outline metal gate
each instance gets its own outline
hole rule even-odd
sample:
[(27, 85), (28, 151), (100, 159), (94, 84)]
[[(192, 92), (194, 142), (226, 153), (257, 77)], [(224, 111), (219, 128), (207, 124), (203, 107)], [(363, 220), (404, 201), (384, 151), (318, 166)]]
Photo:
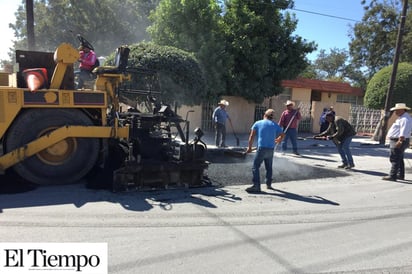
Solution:
[(373, 134), (377, 127), (381, 118), (381, 110), (371, 109), (358, 105), (351, 105), (349, 118), (349, 122), (355, 129), (359, 135), (364, 134)]
[(202, 115), (201, 121), (202, 129), (206, 132), (214, 131), (212, 116), (215, 106), (209, 102), (209, 103), (206, 102), (202, 104), (202, 112), (201, 117)]
[[(302, 118), (299, 123), (298, 127), (298, 131), (301, 132), (311, 132), (312, 130), (311, 104), (302, 102), (300, 103), (297, 102), (295, 107), (299, 107)], [(277, 118), (279, 119), (281, 114), (283, 111), (284, 104), (283, 101), (278, 100), (274, 100), (269, 103), (273, 106), (268, 106), (270, 107), (274, 107)], [(263, 117), (264, 113), (268, 107), (261, 105), (255, 105), (254, 121), (261, 120)], [(276, 123), (277, 122), (279, 121), (275, 119)]]
[(264, 106), (260, 105), (256, 105), (255, 107), (254, 116), (254, 121), (257, 121), (262, 119), (265, 112), (267, 108)]
[(302, 117), (300, 121), (299, 122), (298, 128), (298, 132), (312, 132), (312, 128), (313, 120), (311, 116), (311, 107), (312, 107), (310, 102), (299, 102), (301, 103), (297, 103), (297, 107), (301, 108), (300, 109), (301, 117)]

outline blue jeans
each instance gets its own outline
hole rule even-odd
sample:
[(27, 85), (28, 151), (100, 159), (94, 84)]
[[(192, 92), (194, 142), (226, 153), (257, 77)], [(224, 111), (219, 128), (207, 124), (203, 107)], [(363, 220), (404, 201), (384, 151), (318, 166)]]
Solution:
[(86, 70), (82, 69), (81, 68), (78, 79), (78, 83), (76, 87), (74, 88), (79, 89), (83, 88), (85, 80), (86, 81), (88, 81), (93, 79), (93, 75), (92, 75), (91, 71)]
[(337, 148), (342, 160), (342, 163), (346, 165), (349, 165), (354, 166), (354, 163), (350, 148), (350, 144), (352, 140), (353, 136), (349, 136), (351, 137), (347, 137), (339, 144), (337, 144)]
[(265, 181), (267, 185), (270, 185), (272, 181), (272, 166), (273, 160), (274, 148), (258, 148), (256, 152), (255, 158), (254, 158), (252, 170), (253, 178), (252, 180), (255, 188), (260, 190), (260, 174), (259, 169), (262, 163), (263, 161), (265, 166), (266, 172), (266, 179)]
[(225, 124), (217, 123), (215, 123), (215, 143), (217, 147), (222, 146), (220, 147), (224, 147), (226, 146), (225, 142), (226, 136), (226, 129)]
[(285, 136), (281, 144), (282, 146), (282, 150), (284, 153), (287, 149), (287, 143), (289, 138), (291, 142), (294, 154), (295, 153), (297, 153), (297, 132), (296, 128), (287, 128), (289, 129), (285, 132)]

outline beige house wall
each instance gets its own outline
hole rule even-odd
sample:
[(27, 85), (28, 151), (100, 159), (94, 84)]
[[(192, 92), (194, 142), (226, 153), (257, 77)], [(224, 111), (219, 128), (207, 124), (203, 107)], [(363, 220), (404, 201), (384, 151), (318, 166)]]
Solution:
[(293, 88), (292, 91), (292, 95), (291, 100), (296, 102), (298, 106), (299, 102), (310, 102), (311, 96), (311, 90), (306, 88)]
[[(250, 129), (254, 121), (255, 108), (256, 104), (250, 103), (246, 100), (240, 97), (226, 96), (224, 99), (230, 102), (230, 104), (227, 108), (227, 111), (232, 121), (234, 131), (237, 133), (245, 133), (250, 132)], [(230, 125), (227, 125), (228, 132), (231, 131)]]
[[(312, 111), (311, 116), (313, 120), (312, 131), (314, 133), (318, 133), (320, 130), (319, 120), (324, 108), (328, 108), (333, 105), (332, 104), (328, 104), (321, 101), (313, 101), (312, 104)], [(350, 112), (351, 104), (347, 103), (334, 103), (333, 106), (337, 116), (343, 117), (344, 119), (348, 120)]]
[(329, 92), (322, 92), (321, 95), (321, 102), (330, 106), (334, 106), (335, 103), (336, 105), (337, 98), (337, 94)]
[[(233, 97), (224, 97), (231, 103), (227, 108), (228, 113), (231, 118), (234, 130), (237, 133), (248, 133), (252, 124), (254, 123), (255, 108), (256, 104), (250, 103), (241, 98)], [(183, 106), (178, 109), (177, 114), (184, 118), (186, 118), (187, 111), (194, 110), (194, 112), (189, 113), (188, 118), (191, 130), (197, 127), (202, 127), (202, 106)], [(332, 102), (313, 101), (311, 106), (310, 115), (313, 122), (312, 125), (312, 133), (318, 133), (320, 129), (319, 121), (324, 107), (330, 108)], [(333, 105), (336, 115), (340, 116), (348, 120), (349, 118), (351, 104), (347, 103), (335, 103)], [(276, 115), (275, 122), (279, 119), (281, 113), (285, 109), (284, 102), (277, 102), (276, 100), (266, 101), (262, 104), (266, 109), (271, 107), (275, 109)], [(310, 103), (310, 101), (302, 100), (304, 97), (291, 97), (297, 104), (301, 102)], [(228, 133), (232, 130), (229, 123), (227, 126)]]
[[(177, 114), (183, 118), (184, 119), (186, 119), (186, 116), (189, 123), (189, 128), (191, 134), (195, 128), (200, 127), (201, 129), (202, 122), (201, 124), (202, 112), (202, 108), (199, 104), (198, 106), (183, 106), (177, 109)], [(189, 112), (189, 111), (193, 111), (194, 112)]]
[[(351, 104), (347, 103), (336, 103), (337, 99), (337, 94), (335, 93), (321, 92), (321, 101), (312, 101), (311, 109), (310, 110), (310, 114), (312, 121), (312, 132), (315, 133), (319, 132), (320, 128), (319, 121), (324, 108), (328, 108), (333, 105), (335, 111), (337, 115), (347, 119), (349, 118), (350, 108)], [(292, 88), (292, 95), (291, 100), (296, 102), (297, 105), (302, 102), (303, 103), (311, 103), (311, 96), (312, 90), (307, 88)]]
[[(250, 130), (250, 128), (254, 121), (254, 117), (255, 109), (256, 104), (250, 103), (246, 100), (240, 97), (226, 96), (222, 99), (228, 100), (229, 104), (226, 109), (232, 121), (233, 129), (236, 133), (248, 133)], [(202, 127), (202, 106), (184, 106), (179, 107), (176, 113), (185, 119), (186, 117), (186, 113), (190, 110), (194, 110), (194, 112), (189, 113), (188, 118), (190, 125), (191, 130), (197, 127)], [(229, 122), (228, 122), (226, 126), (228, 133), (233, 131)], [(205, 117), (205, 119), (212, 119), (212, 117)], [(217, 107), (217, 101), (216, 104), (213, 109)]]
[[(281, 114), (284, 110), (286, 100), (280, 96), (274, 96), (270, 98), (267, 98), (260, 104), (251, 103), (242, 98), (233, 96), (227, 96), (220, 98), (226, 100), (230, 103), (227, 110), (231, 118), (235, 133), (248, 133), (252, 124), (254, 123), (255, 108), (258, 105), (264, 108), (273, 108), (275, 111), (275, 121), (279, 120)], [(319, 120), (324, 108), (334, 107), (336, 114), (348, 120), (351, 108), (351, 104), (347, 103), (337, 103), (337, 93), (321, 92), (321, 101), (315, 101), (311, 102), (311, 98), (312, 90), (307, 88), (293, 88), (291, 91), (291, 100), (295, 102), (297, 107), (302, 102), (307, 108), (305, 113), (309, 113), (312, 120), (312, 133), (318, 133), (320, 129)], [(186, 117), (186, 112), (189, 110), (194, 110), (194, 113), (189, 113), (188, 120), (189, 120), (191, 129), (202, 126), (202, 107), (200, 106), (191, 107), (187, 106), (183, 106), (178, 109), (178, 114), (184, 118)], [(232, 131), (230, 124), (227, 124), (228, 133)], [(213, 108), (217, 107), (217, 101), (216, 104)]]

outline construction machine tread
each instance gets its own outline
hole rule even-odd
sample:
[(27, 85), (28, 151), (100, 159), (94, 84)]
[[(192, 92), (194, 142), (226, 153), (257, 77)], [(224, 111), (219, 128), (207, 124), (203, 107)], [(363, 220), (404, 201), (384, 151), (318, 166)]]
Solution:
[[(15, 165), (13, 167), (17, 174), (28, 181), (42, 185), (52, 185), (72, 183), (77, 181), (84, 177), (93, 167), (96, 163), (98, 158), (100, 145), (99, 139), (93, 138), (78, 138), (70, 137), (41, 151), (33, 156), (27, 158)], [(9, 130), (6, 138), (5, 147), (6, 153), (20, 147), (60, 127), (70, 125), (81, 125), (86, 126), (93, 125), (92, 121), (85, 113), (78, 109), (63, 109), (31, 109), (25, 110), (18, 116)]]

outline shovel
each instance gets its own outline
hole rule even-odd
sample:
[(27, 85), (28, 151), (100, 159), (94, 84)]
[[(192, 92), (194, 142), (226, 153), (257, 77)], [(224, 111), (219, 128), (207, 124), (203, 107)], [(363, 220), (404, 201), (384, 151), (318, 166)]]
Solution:
[(233, 133), (236, 140), (236, 146), (239, 146), (240, 142), (239, 139), (235, 133), (234, 128), (232, 124), (231, 120), (229, 120)]
[[(245, 158), (247, 154), (245, 149), (244, 151), (233, 150), (228, 149), (224, 151), (224, 154), (235, 157), (241, 158)], [(255, 151), (257, 148), (255, 147), (251, 149), (253, 150), (251, 151)]]
[(292, 122), (295, 118), (297, 113), (299, 112), (301, 104), (299, 104), (298, 108), (293, 115), (284, 131), (284, 133), (286, 133), (290, 126)]
[[(293, 120), (295, 119), (296, 115), (298, 112), (300, 108), (301, 104), (299, 104), (298, 108), (295, 113), (294, 113), (287, 126), (284, 130), (283, 133), (286, 133), (290, 126)], [(275, 151), (276, 153), (279, 143), (276, 143), (275, 147)]]

